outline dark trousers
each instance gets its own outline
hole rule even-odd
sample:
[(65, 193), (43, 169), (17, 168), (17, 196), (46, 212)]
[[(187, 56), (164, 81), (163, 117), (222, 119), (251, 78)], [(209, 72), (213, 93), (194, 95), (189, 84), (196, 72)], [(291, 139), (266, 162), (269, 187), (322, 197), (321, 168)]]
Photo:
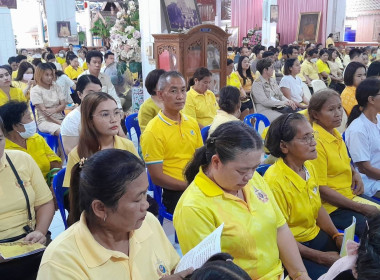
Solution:
[[(334, 251), (338, 252), (339, 251), (335, 243), (332, 239), (328, 234), (321, 230), (320, 230), (319, 234), (312, 240), (311, 240), (307, 242), (302, 242), (303, 245), (312, 249), (325, 252), (330, 251)], [(328, 271), (329, 267), (321, 265), (317, 263), (307, 259), (303, 258), (303, 261), (309, 276), (312, 280), (317, 280), (320, 276), (324, 274)]]
[(39, 252), (39, 253), (24, 257), (8, 261), (9, 262), (0, 263), (0, 279), (5, 280), (14, 280), (18, 279), (27, 280), (34, 280), (36, 279), (43, 252)]
[[(352, 210), (339, 208), (331, 213), (330, 212), (330, 216), (334, 224), (338, 229), (343, 230), (352, 224), (352, 217), (354, 216), (356, 219), (356, 225), (355, 234), (360, 238), (366, 226), (366, 217), (363, 215), (359, 213)], [(363, 198), (379, 204), (379, 201), (377, 201), (365, 195), (361, 195), (359, 196)]]

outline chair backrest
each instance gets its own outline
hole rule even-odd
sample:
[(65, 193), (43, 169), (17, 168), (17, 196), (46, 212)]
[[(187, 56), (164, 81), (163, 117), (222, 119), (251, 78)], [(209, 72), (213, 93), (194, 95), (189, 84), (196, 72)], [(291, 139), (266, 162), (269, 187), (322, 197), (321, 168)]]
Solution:
[(304, 83), (302, 83), (303, 92), (305, 96), (309, 101), (311, 97), (311, 93), (309, 87)]
[(327, 88), (326, 84), (321, 80), (312, 80), (311, 84), (313, 89), (314, 93), (318, 91), (319, 90)]
[(126, 117), (125, 121), (125, 125), (127, 129), (130, 138), (132, 141), (132, 128), (135, 130), (138, 141), (139, 144), (141, 134), (141, 130), (138, 123), (138, 116), (137, 112)]
[(64, 187), (63, 188), (63, 183), (66, 170), (66, 168), (62, 168), (56, 175), (53, 180), (53, 188), (56, 198), (59, 210), (63, 220), (66, 230), (67, 228), (67, 224), (65, 211), (64, 204), (64, 195), (68, 188)]
[(211, 126), (206, 126), (201, 129), (201, 133), (204, 145), (205, 143), (206, 145), (206, 141), (208, 137), (209, 130)]
[[(253, 127), (251, 121), (253, 118), (256, 119), (255, 125), (255, 129), (260, 135), (266, 126), (267, 128), (270, 124), (270, 122), (267, 117), (261, 114), (256, 113), (254, 114), (250, 114), (245, 117), (244, 120), (245, 123), (250, 126)], [(264, 126), (263, 128), (259, 126), (262, 122)]]
[(341, 133), (344, 133), (345, 129), (346, 131), (346, 126), (348, 119), (348, 117), (344, 109), (343, 112), (341, 125), (336, 129)]
[(59, 135), (59, 141), (61, 145), (62, 149), (66, 162), (67, 162), (68, 158), (64, 148), (63, 141), (61, 133)]
[(264, 175), (267, 170), (271, 165), (269, 164), (261, 164), (256, 170), (261, 176), (265, 176)]

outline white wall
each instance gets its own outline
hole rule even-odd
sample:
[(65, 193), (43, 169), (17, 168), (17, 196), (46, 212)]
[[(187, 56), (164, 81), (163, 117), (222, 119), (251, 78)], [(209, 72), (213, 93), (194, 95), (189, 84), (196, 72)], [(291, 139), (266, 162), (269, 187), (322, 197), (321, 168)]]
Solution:
[(0, 40), (0, 65), (7, 64), (8, 64), (8, 59), (10, 56), (14, 56), (16, 55), (16, 51), (15, 40), (13, 32), (10, 10), (7, 8), (0, 7), (0, 35), (1, 33)]
[(344, 41), (344, 31), (346, 12), (346, 0), (329, 0), (328, 2), (327, 17), (326, 32), (326, 36), (331, 33), (341, 32), (340, 33), (340, 40), (338, 41)]
[(271, 46), (275, 46), (276, 38), (276, 27), (277, 23), (270, 23), (270, 5), (277, 5), (277, 0), (264, 0), (263, 3), (263, 13), (262, 34), (262, 45), (267, 47)]
[(75, 13), (76, 12), (75, 7), (75, 1), (61, 0), (46, 0), (46, 8), (47, 20), (49, 39), (49, 46), (51, 47), (64, 46), (68, 45), (67, 38), (58, 38), (57, 29), (57, 21), (70, 21), (71, 35), (77, 35), (77, 27)]
[[(161, 9), (161, 1), (157, 0), (139, 0), (140, 18), (141, 44), (142, 59), (142, 63), (143, 81), (144, 81), (149, 72), (156, 69), (155, 60), (151, 57), (147, 57), (147, 52), (149, 47), (153, 53), (153, 46), (154, 38), (150, 34), (156, 34), (167, 33), (166, 25), (165, 20), (163, 13)], [(146, 100), (149, 96), (144, 86), (144, 97)]]

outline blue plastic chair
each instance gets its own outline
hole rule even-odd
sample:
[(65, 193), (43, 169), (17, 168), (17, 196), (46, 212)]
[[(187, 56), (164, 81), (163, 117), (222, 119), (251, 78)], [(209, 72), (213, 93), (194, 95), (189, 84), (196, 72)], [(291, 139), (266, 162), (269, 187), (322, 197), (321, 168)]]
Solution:
[(271, 165), (269, 164), (261, 164), (256, 170), (261, 176), (265, 176), (264, 175), (267, 170)]
[(64, 187), (63, 188), (63, 184), (66, 168), (63, 168), (56, 174), (53, 180), (53, 188), (56, 198), (59, 210), (66, 230), (68, 228), (67, 223), (64, 205), (64, 195), (67, 190), (68, 192), (68, 188)]
[(260, 122), (263, 122), (266, 128), (267, 127), (270, 125), (270, 122), (267, 117), (261, 114), (256, 113), (254, 114), (250, 114), (245, 117), (244, 120), (245, 123), (250, 126), (253, 127), (251, 121), (254, 117), (256, 120), (255, 127), (254, 127), (257, 132), (259, 131), (259, 126)]
[[(46, 133), (39, 131), (38, 126), (38, 124), (37, 127), (37, 133), (43, 137), (51, 149), (56, 153), (58, 152), (59, 146), (59, 140), (57, 136)], [(30, 101), (30, 106), (37, 125), (37, 123), (35, 112), (35, 107)]]
[(210, 127), (211, 126), (206, 126), (201, 129), (201, 133), (204, 145), (205, 143), (206, 145), (206, 140), (207, 140)]
[(141, 130), (139, 126), (138, 119), (138, 115), (139, 114), (135, 113), (130, 115), (125, 119), (125, 125), (127, 129), (130, 139), (132, 139), (132, 136), (131, 129), (134, 128), (137, 136), (138, 142), (139, 144), (140, 142)]
[(66, 162), (67, 162), (68, 158), (68, 157), (65, 151), (63, 143), (62, 136), (63, 135), (59, 134), (59, 141), (61, 145), (62, 149)]

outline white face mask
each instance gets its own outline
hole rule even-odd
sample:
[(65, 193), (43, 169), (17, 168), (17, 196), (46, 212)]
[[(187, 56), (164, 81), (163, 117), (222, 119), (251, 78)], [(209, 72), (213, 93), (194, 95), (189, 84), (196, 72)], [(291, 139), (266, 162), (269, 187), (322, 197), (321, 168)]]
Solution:
[(63, 58), (64, 56), (64, 54), (60, 53), (59, 52), (59, 57)]
[(29, 123), (25, 124), (21, 124), (24, 126), (25, 130), (25, 132), (18, 132), (22, 138), (27, 139), (34, 135), (37, 131), (37, 127), (35, 122), (34, 120)]
[(317, 62), (317, 58), (314, 58), (310, 60), (312, 63), (316, 63)]
[(29, 81), (33, 79), (33, 74), (24, 74), (23, 76), (23, 80)]

